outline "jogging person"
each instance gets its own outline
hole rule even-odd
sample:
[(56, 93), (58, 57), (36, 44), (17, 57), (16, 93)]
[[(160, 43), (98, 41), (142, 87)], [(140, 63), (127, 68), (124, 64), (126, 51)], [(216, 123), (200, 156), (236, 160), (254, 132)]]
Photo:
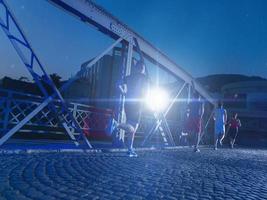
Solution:
[(222, 144), (222, 140), (224, 139), (225, 133), (225, 125), (227, 121), (227, 113), (223, 106), (222, 102), (218, 102), (218, 107), (215, 109), (214, 114), (215, 125), (214, 144), (214, 149), (217, 150), (217, 146), (219, 140), (220, 144), (221, 146)]
[(234, 148), (234, 144), (238, 133), (239, 129), (241, 126), (241, 122), (238, 118), (237, 119), (238, 115), (237, 113), (234, 113), (229, 123), (229, 131), (228, 135), (229, 133), (230, 144), (231, 148)]
[(194, 152), (200, 152), (199, 148), (198, 148), (200, 140), (200, 137), (202, 129), (202, 119), (204, 112), (204, 105), (199, 94), (195, 91), (193, 95), (193, 99), (191, 101), (188, 106), (188, 112), (187, 131), (188, 131), (190, 136), (193, 140), (194, 144)]
[(137, 154), (134, 152), (133, 147), (134, 137), (139, 125), (142, 112), (143, 109), (144, 99), (148, 92), (149, 88), (149, 82), (150, 82), (148, 78), (145, 74), (145, 66), (143, 62), (142, 61), (138, 61), (135, 66), (134, 71), (131, 75), (125, 77), (123, 81), (123, 84), (119, 86), (121, 93), (125, 96), (125, 100), (124, 109), (126, 117), (126, 123), (124, 123), (116, 125), (116, 128), (119, 129), (125, 130), (125, 131), (128, 136), (128, 155), (131, 157), (137, 157)]

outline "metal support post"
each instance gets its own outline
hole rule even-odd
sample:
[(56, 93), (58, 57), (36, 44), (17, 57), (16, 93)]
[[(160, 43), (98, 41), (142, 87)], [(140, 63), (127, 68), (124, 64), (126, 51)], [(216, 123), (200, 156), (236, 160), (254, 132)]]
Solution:
[[(0, 18), (0, 24), (3, 30), (6, 34), (9, 39), (20, 57), (36, 83), (45, 97), (47, 99), (41, 104), (43, 108), (50, 103), (50, 106), (55, 114), (57, 115), (60, 122), (66, 130), (71, 139), (74, 140), (76, 145), (78, 144), (74, 135), (73, 135), (71, 130), (73, 129), (80, 133), (80, 135), (85, 141), (89, 148), (92, 148), (91, 144), (84, 135), (76, 120), (70, 112), (60, 92), (56, 87), (51, 79), (45, 71), (43, 66), (34, 52), (25, 35), (12, 14), (4, 1), (0, 0), (0, 7), (3, 7), (5, 11), (5, 18), (4, 20)], [(91, 66), (97, 62), (105, 53), (109, 51), (123, 39), (119, 38), (115, 43), (91, 62), (89, 64)], [(18, 127), (22, 127), (21, 125), (14, 127), (8, 132), (4, 138), (1, 138), (2, 143), (12, 136), (15, 132), (19, 130)], [(31, 114), (21, 121), (21, 124), (24, 124), (37, 114), (42, 109), (37, 109), (33, 112)], [(43, 82), (50, 86), (53, 91), (53, 95), (49, 96), (48, 92), (41, 81), (44, 76)], [(49, 98), (55, 99), (55, 98), (59, 99), (60, 105), (60, 111), (57, 110), (55, 105)], [(62, 87), (61, 91), (66, 89), (71, 83), (77, 79), (77, 76), (70, 81)], [(11, 28), (11, 23), (13, 24), (16, 30), (19, 34), (19, 37), (13, 34)], [(35, 70), (35, 68), (39, 68), (42, 74), (38, 74)], [(25, 51), (29, 52), (31, 56), (27, 58)]]
[[(123, 81), (124, 78), (126, 74), (126, 69), (127, 59), (126, 54), (127, 56), (126, 50), (126, 46), (123, 42), (121, 52), (121, 75), (120, 79), (122, 79), (119, 81)], [(117, 113), (118, 111), (117, 116), (117, 121), (120, 123), (122, 123), (123, 113), (123, 101), (124, 95), (122, 95), (119, 91), (119, 103)]]
[[(73, 116), (76, 120), (77, 118), (77, 106), (76, 102), (73, 106)], [(75, 131), (74, 127), (73, 129), (72, 127), (71, 131), (74, 136)]]
[[(65, 123), (65, 126), (70, 126), (68, 121), (72, 121), (75, 125), (75, 129), (79, 130), (80, 134), (82, 134), (80, 129), (77, 125), (77, 123), (70, 113), (64, 100), (60, 93), (53, 82), (44, 69), (44, 68), (27, 39), (24, 33), (18, 24), (14, 16), (11, 12), (6, 3), (2, 0), (0, 0), (0, 7), (4, 8), (5, 14), (5, 19), (0, 18), (0, 25), (15, 49), (21, 59), (32, 76), (35, 82), (46, 99), (49, 97), (49, 93), (45, 86), (43, 82), (44, 82), (51, 88), (55, 95), (51, 98), (56, 98), (60, 100), (60, 111), (58, 111), (56, 107), (51, 100), (50, 105), (53, 110), (54, 114), (59, 116), (60, 123)], [(17, 129), (11, 129), (5, 137), (1, 138), (1, 144), (14, 134), (12, 131)], [(74, 136), (70, 134), (67, 128), (66, 130), (68, 134), (69, 134), (71, 138), (76, 140)], [(23, 121), (22, 119), (21, 123), (26, 123), (27, 118)], [(90, 148), (91, 147), (90, 143), (87, 141), (86, 142)], [(38, 113), (31, 113), (32, 115), (34, 114), (36, 115)], [(39, 73), (35, 70), (39, 69)], [(58, 115), (58, 112), (62, 114)], [(88, 140), (86, 138), (83, 139)]]
[(8, 123), (10, 110), (11, 102), (12, 94), (9, 90), (8, 95), (6, 99), (6, 107), (4, 109), (4, 114), (5, 112), (4, 117), (3, 132), (6, 132), (8, 128)]
[(191, 86), (192, 85), (188, 84), (188, 93), (187, 100), (187, 104), (189, 104), (191, 100)]
[[(132, 58), (133, 54), (133, 46), (132, 42), (129, 42), (128, 45), (127, 59), (125, 71), (125, 76), (126, 76), (130, 75), (131, 71)], [(119, 135), (119, 136), (118, 140), (124, 143), (125, 136), (125, 132), (124, 130), (120, 130)], [(121, 114), (120, 112), (121, 118), (121, 123), (125, 123), (126, 121), (126, 117), (124, 111), (124, 109), (120, 110)], [(123, 95), (121, 104), (122, 108), (124, 108), (125, 100), (125, 95), (124, 97)]]
[(166, 118), (167, 115), (171, 108), (178, 98), (185, 87), (186, 85), (186, 83), (184, 83), (178, 91), (176, 96), (174, 97), (164, 113), (160, 119), (157, 119), (157, 123), (153, 125), (153, 126), (150, 130), (148, 134), (144, 139), (142, 143), (142, 146), (146, 145), (145, 144), (150, 138), (159, 128), (160, 127), (162, 122), (164, 121), (164, 125), (170, 138), (170, 142), (173, 144), (174, 144), (172, 136), (167, 123)]

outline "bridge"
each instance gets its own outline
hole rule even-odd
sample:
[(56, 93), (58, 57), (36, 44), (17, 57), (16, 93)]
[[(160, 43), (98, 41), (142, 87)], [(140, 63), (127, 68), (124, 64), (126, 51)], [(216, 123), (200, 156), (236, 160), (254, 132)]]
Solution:
[[(165, 129), (161, 134), (163, 138), (165, 137), (169, 140), (168, 145), (176, 145), (173, 139), (175, 128), (170, 129), (169, 124), (172, 123), (165, 118), (180, 95), (186, 93), (187, 98), (190, 99), (192, 89), (196, 90), (205, 100), (211, 107), (215, 105), (215, 101), (203, 87), (196, 82), (192, 76), (181, 67), (174, 62), (166, 55), (126, 25), (102, 8), (91, 1), (87, 0), (48, 0), (48, 3), (59, 8), (59, 10), (67, 12), (78, 19), (83, 23), (89, 24), (95, 26), (97, 30), (115, 40), (113, 44), (109, 46), (93, 59), (83, 64), (82, 70), (80, 71), (59, 89), (55, 85), (46, 71), (44, 66), (34, 51), (30, 42), (12, 12), (5, 0), (0, 0), (0, 8), (4, 13), (0, 19), (0, 24), (4, 32), (10, 41), (41, 92), (43, 96), (35, 96), (28, 94), (20, 94), (10, 91), (1, 91), (3, 97), (0, 101), (0, 120), (2, 136), (0, 140), (0, 145), (4, 144), (9, 138), (26, 127), (35, 131), (34, 127), (39, 127), (37, 131), (41, 132), (40, 127), (44, 127), (43, 132), (47, 131), (47, 127), (57, 130), (63, 130), (78, 147), (81, 137), (89, 149), (93, 147), (84, 132), (99, 129), (104, 130), (105, 125), (115, 112), (118, 121), (123, 122), (125, 119), (123, 111), (124, 100), (124, 96), (119, 96), (118, 109), (111, 112), (97, 113), (94, 111), (90, 110), (90, 106), (66, 101), (62, 96), (62, 92), (66, 91), (72, 83), (79, 79), (83, 74), (88, 72), (100, 59), (114, 48), (121, 47), (121, 78), (131, 73), (131, 66), (135, 58), (134, 53), (138, 55), (141, 60), (152, 63), (155, 67), (159, 67), (176, 78), (180, 84), (177, 86), (175, 94), (172, 94), (171, 100), (166, 110), (162, 114), (163, 119), (155, 119), (153, 124), (144, 138), (143, 144), (158, 130)], [(212, 108), (206, 117), (205, 124), (206, 129), (210, 121)], [(97, 116), (99, 123), (95, 123), (89, 122)], [(124, 134), (122, 131), (118, 139), (124, 139)]]
[[(94, 2), (87, 0), (48, 0), (47, 2), (79, 19), (83, 23), (93, 25), (101, 32), (114, 40), (114, 43), (93, 59), (83, 63), (79, 72), (61, 87), (56, 86), (51, 78), (47, 73), (44, 66), (32, 48), (34, 46), (26, 36), (14, 15), (5, 0), (0, 0), (0, 25), (5, 34), (12, 44), (40, 91), (40, 95), (10, 90), (0, 89), (0, 199), (18, 199), (22, 200), (35, 199), (141, 199), (166, 199), (170, 200), (179, 199), (204, 200), (237, 199), (267, 199), (266, 154), (265, 149), (221, 148), (217, 151), (205, 147), (201, 148), (201, 153), (194, 153), (190, 147), (180, 147), (176, 136), (181, 132), (185, 106), (191, 98), (192, 90), (196, 90), (205, 99), (204, 132), (202, 132), (202, 141), (212, 137), (212, 131), (209, 131), (211, 115), (216, 102), (203, 87), (196, 82), (192, 76), (170, 59), (166, 55)], [(82, 102), (72, 101), (64, 97), (64, 93), (75, 81), (85, 77), (94, 77), (94, 70), (98, 67), (97, 63), (114, 48), (119, 49), (121, 56), (120, 79), (131, 73), (131, 67), (133, 62), (138, 59), (149, 62), (175, 77), (176, 82), (165, 87), (171, 91), (169, 104), (163, 112), (155, 114), (144, 115), (138, 136), (142, 147), (155, 145), (158, 141), (162, 148), (138, 148), (138, 157), (131, 158), (125, 154), (126, 149), (97, 149), (91, 140), (100, 136), (107, 137), (105, 129), (110, 120), (114, 117), (122, 123), (125, 119), (123, 108), (125, 100), (123, 96), (118, 96), (116, 109), (101, 109)], [(2, 148), (15, 133), (52, 134), (60, 134), (68, 137), (77, 147), (69, 149), (49, 150), (51, 149), (36, 150), (28, 149), (10, 150)], [(116, 143), (125, 137), (122, 131), (112, 142)], [(174, 121), (170, 118), (170, 114), (176, 116)]]

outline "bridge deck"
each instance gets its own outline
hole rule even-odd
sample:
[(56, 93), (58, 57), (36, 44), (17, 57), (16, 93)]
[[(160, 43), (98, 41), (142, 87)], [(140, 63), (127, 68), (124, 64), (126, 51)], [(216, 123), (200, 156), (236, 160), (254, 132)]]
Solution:
[(194, 153), (189, 149), (186, 148), (178, 150), (150, 151), (141, 151), (138, 158), (132, 158), (126, 157), (124, 153), (53, 153), (31, 154), (0, 154), (0, 199), (118, 199), (206, 199), (266, 199), (267, 195), (266, 175), (267, 171), (266, 158), (267, 150), (223, 149), (216, 151), (209, 149), (204, 149), (199, 153)]

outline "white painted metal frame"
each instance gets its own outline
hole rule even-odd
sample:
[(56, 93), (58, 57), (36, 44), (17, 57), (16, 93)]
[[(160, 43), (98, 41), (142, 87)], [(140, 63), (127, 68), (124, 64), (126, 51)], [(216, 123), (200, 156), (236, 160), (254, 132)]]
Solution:
[[(160, 51), (154, 47), (140, 36), (107, 12), (103, 9), (95, 4), (91, 1), (87, 0), (48, 0), (51, 2), (73, 14), (78, 17), (83, 21), (92, 24), (97, 27), (100, 31), (105, 33), (117, 40), (114, 44), (101, 54), (89, 63), (87, 67), (89, 67), (96, 63), (99, 59), (115, 46), (123, 40), (127, 41), (129, 43), (128, 47), (127, 68), (127, 72), (129, 73), (131, 66), (133, 50), (134, 45), (133, 38), (136, 39), (145, 57), (151, 60), (158, 65), (174, 75), (188, 83), (194, 83), (195, 89), (208, 101), (214, 105), (214, 101), (206, 91), (197, 83), (194, 80), (189, 74), (176, 64), (172, 61)], [(26, 117), (16, 126), (7, 133), (0, 141), (0, 145), (2, 144), (39, 112), (52, 101), (53, 97), (54, 96), (50, 96), (43, 102), (38, 106)], [(67, 130), (70, 128), (66, 128), (68, 134), (72, 137), (72, 130)], [(78, 78), (76, 77), (72, 79), (69, 81), (71, 82), (75, 81)], [(66, 85), (60, 90), (62, 91), (68, 87)]]
[[(191, 86), (203, 97), (215, 107), (215, 100), (210, 96), (206, 90), (195, 81), (193, 77), (165, 55), (158, 49), (153, 46), (139, 35), (106, 11), (102, 8), (93, 2), (89, 0), (48, 0), (57, 6), (77, 17), (82, 21), (90, 24), (98, 28), (103, 33), (108, 35), (113, 38), (117, 38), (120, 37), (129, 42), (129, 45), (135, 45), (136, 50), (141, 50), (143, 55), (153, 63), (161, 67), (169, 72), (178, 78), (184, 80), (189, 86), (189, 94), (188, 99), (189, 101), (191, 90)], [(134, 44), (133, 38), (136, 42)], [(126, 60), (129, 62), (129, 59)]]
[[(131, 41), (128, 45), (127, 58), (126, 62), (126, 66), (122, 66), (125, 67), (125, 74), (123, 75), (127, 76), (130, 75), (131, 71), (133, 54), (133, 45)], [(122, 117), (121, 118), (119, 122), (120, 123), (126, 123), (126, 116), (124, 111), (125, 97), (126, 96), (122, 95), (122, 102), (120, 102), (122, 107), (121, 113), (120, 113)], [(125, 131), (121, 129), (120, 129), (119, 133), (119, 137), (118, 139), (119, 141), (123, 141), (124, 143), (125, 135)]]
[(215, 105), (214, 99), (208, 94), (206, 90), (197, 83), (192, 76), (171, 60), (159, 50), (153, 46), (139, 35), (121, 22), (102, 8), (89, 0), (48, 0), (57, 6), (77, 17), (84, 22), (91, 24), (96, 27), (102, 32), (114, 38), (120, 37), (127, 41), (131, 44), (133, 44), (132, 38), (136, 38), (137, 41), (144, 55), (158, 65), (171, 73), (177, 77), (183, 80), (188, 83), (193, 83), (195, 87), (195, 90), (199, 92), (206, 100)]
[[(35, 116), (50, 103), (53, 101), (53, 96), (50, 96), (41, 103), (28, 115), (10, 130), (2, 137), (0, 139), (0, 146), (3, 144), (12, 136), (19, 130), (28, 122)], [(87, 68), (89, 68), (95, 64), (98, 61), (106, 54), (122, 41), (122, 38), (119, 38), (111, 45), (100, 54), (87, 65)], [(62, 124), (66, 130), (67, 133), (73, 141), (76, 146), (78, 146), (79, 145), (75, 138), (73, 134), (73, 130), (70, 129), (68, 125), (64, 122)], [(64, 85), (61, 87), (59, 91), (62, 92), (68, 88), (71, 84), (72, 83), (79, 78), (79, 73), (78, 73)], [(92, 146), (88, 140), (86, 139), (85, 141), (89, 147), (90, 148), (92, 148)]]
[[(9, 131), (2, 137), (1, 136), (0, 143), (0, 147), (3, 144), (13, 135), (20, 129), (31, 119), (45, 107), (52, 101), (52, 98), (48, 98), (38, 106), (26, 117), (19, 123)], [(76, 145), (78, 144), (76, 143), (75, 143)]]
[(163, 114), (161, 118), (158, 119), (156, 123), (150, 130), (148, 134), (144, 139), (142, 143), (142, 145), (143, 147), (146, 143), (156, 131), (160, 128), (162, 129), (161, 124), (164, 123), (164, 128), (168, 130), (166, 130), (171, 144), (174, 145), (174, 141), (170, 132), (168, 129), (168, 125), (166, 119), (166, 117), (174, 103), (175, 103), (185, 87), (187, 85), (185, 81), (178, 91), (176, 95), (172, 100)]

